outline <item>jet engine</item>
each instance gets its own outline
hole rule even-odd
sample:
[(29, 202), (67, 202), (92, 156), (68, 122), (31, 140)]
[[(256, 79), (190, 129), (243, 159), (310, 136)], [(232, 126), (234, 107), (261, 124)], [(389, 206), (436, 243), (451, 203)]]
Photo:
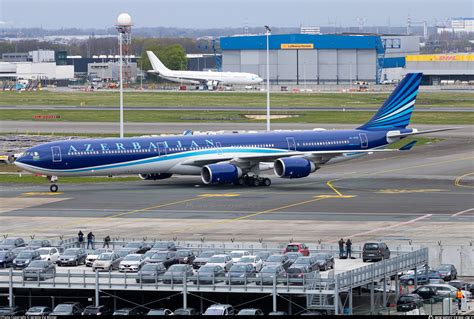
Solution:
[(238, 167), (234, 165), (230, 164), (222, 163), (224, 164), (212, 164), (204, 166), (201, 171), (201, 177), (204, 184), (227, 184), (232, 183), (242, 176), (242, 170)]
[(300, 178), (307, 177), (311, 173), (317, 170), (318, 168), (313, 162), (301, 157), (290, 157), (286, 158), (281, 158), (276, 160), (274, 164), (274, 171), (276, 176), (283, 178)]
[(139, 174), (139, 177), (144, 180), (158, 180), (170, 178), (173, 175), (169, 173), (153, 173), (151, 174)]
[(212, 89), (213, 90), (217, 88), (219, 83), (217, 80), (209, 80), (207, 83), (207, 85), (208, 89)]

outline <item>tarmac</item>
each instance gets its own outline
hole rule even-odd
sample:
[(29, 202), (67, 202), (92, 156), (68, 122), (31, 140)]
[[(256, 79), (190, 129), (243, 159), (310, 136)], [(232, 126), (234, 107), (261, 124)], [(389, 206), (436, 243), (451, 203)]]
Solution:
[(449, 138), (439, 143), (416, 147), (412, 151), (393, 154), (376, 154), (350, 161), (324, 167), (308, 178), (289, 180), (271, 176), (273, 183), (270, 187), (237, 187), (228, 185), (204, 186), (199, 177), (175, 177), (159, 181), (141, 181), (122, 183), (60, 184), (59, 193), (50, 193), (47, 185), (0, 185), (0, 234), (57, 238), (61, 235), (72, 236), (80, 230), (93, 230), (99, 239), (106, 235), (187, 240), (257, 241), (278, 242), (297, 241), (335, 243), (340, 237), (351, 238), (355, 244), (370, 240), (383, 240), (395, 243), (432, 244), (442, 240), (444, 244), (474, 241), (474, 175), (472, 138)]

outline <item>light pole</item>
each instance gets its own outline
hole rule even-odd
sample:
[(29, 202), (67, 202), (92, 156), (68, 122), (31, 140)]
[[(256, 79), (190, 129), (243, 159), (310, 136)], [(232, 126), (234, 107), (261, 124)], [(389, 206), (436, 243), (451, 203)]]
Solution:
[(271, 30), (270, 26), (265, 25), (266, 33), (266, 52), (267, 66), (266, 70), (267, 84), (267, 117), (266, 115), (267, 121), (267, 131), (270, 131), (270, 81), (269, 76), (270, 78), (269, 65), (269, 37)]
[[(127, 59), (126, 64), (127, 68), (131, 67), (129, 61), (130, 57), (131, 37), (131, 28), (133, 24), (130, 15), (126, 13), (123, 13), (118, 16), (117, 21), (116, 28), (118, 32), (119, 42), (119, 54), (120, 60), (119, 66), (120, 70), (119, 74), (120, 80), (120, 119), (120, 138), (124, 138), (124, 128), (123, 103), (123, 70), (124, 46), (125, 48), (125, 54)], [(127, 71), (127, 76), (129, 73)]]

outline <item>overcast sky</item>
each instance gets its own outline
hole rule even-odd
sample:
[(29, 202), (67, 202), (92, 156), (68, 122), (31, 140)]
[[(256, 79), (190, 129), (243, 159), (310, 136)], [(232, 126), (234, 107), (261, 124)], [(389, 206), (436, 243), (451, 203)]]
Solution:
[(41, 27), (49, 29), (76, 27), (104, 28), (113, 26), (119, 13), (126, 12), (131, 15), (136, 27), (171, 27), (200, 28), (258, 26), (267, 25), (285, 27), (337, 25), (346, 26), (358, 26), (357, 18), (367, 26), (382, 26), (390, 24), (392, 26), (405, 26), (408, 15), (415, 21), (427, 21), (429, 25), (433, 25), (436, 19), (442, 21), (450, 17), (474, 17), (473, 0), (300, 0), (101, 0), (0, 0), (0, 25), (19, 27)]

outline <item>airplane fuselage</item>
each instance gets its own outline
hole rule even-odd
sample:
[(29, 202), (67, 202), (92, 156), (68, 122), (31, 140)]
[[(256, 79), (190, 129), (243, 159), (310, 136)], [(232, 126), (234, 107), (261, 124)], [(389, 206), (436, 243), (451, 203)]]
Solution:
[[(302, 152), (344, 150), (352, 151), (376, 149), (388, 144), (387, 130), (373, 131), (355, 130), (325, 131), (316, 130), (312, 131), (286, 131), (209, 135), (191, 135), (159, 137), (115, 138), (67, 140), (48, 143), (31, 148), (20, 157), (17, 162), (18, 166), (30, 172), (53, 176), (76, 176), (162, 173), (192, 175), (200, 175), (201, 167), (192, 163), (210, 158), (217, 162), (221, 158), (241, 158), (247, 155), (269, 155), (273, 153), (278, 154), (285, 152), (298, 151)], [(323, 164), (352, 158), (362, 155), (348, 152), (334, 158), (320, 155), (311, 160)], [(406, 128), (407, 133), (412, 130)]]

